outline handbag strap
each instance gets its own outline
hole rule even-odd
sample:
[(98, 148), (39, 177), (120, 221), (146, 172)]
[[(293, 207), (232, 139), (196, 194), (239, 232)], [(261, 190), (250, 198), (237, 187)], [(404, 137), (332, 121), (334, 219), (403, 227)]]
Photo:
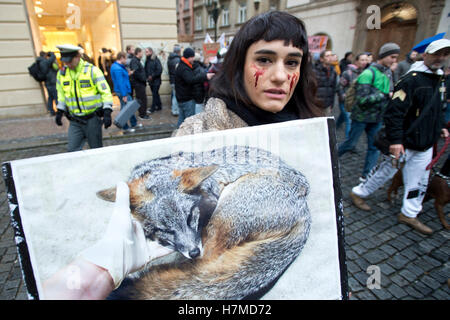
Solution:
[(436, 94), (439, 94), (439, 90), (441, 83), (443, 80), (443, 76), (441, 76), (438, 82), (437, 88), (436, 88), (434, 93), (428, 104), (426, 106), (422, 111), (419, 116), (411, 125), (405, 133), (405, 135), (408, 135), (410, 133), (418, 126), (419, 122), (423, 119), (425, 115), (431, 107), (435, 98)]

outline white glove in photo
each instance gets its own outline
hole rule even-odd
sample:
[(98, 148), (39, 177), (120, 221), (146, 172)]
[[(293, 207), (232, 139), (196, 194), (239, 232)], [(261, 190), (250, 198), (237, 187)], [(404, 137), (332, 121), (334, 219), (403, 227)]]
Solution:
[(129, 190), (128, 185), (124, 182), (118, 182), (116, 192), (116, 201), (114, 210), (103, 238), (93, 246), (86, 249), (80, 254), (81, 257), (103, 268), (108, 270), (113, 279), (115, 288), (119, 287), (123, 279), (129, 274), (143, 268), (151, 260), (171, 253), (173, 250), (163, 247), (157, 243), (146, 239), (141, 224), (131, 216), (129, 198)]

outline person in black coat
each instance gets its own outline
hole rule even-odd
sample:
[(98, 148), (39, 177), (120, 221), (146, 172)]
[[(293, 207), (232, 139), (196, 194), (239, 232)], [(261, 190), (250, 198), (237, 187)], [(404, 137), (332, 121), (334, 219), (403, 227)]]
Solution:
[(172, 115), (177, 116), (178, 116), (179, 112), (178, 106), (178, 102), (176, 98), (175, 87), (175, 74), (176, 68), (178, 65), (181, 59), (181, 48), (177, 45), (175, 45), (173, 51), (169, 56), (167, 62), (168, 71), (169, 75), (169, 79), (172, 91), (171, 92), (171, 111)]
[(349, 64), (350, 65), (352, 62), (353, 58), (353, 54), (350, 50), (349, 52), (346, 52), (344, 58), (340, 60), (339, 66), (340, 68), (340, 73), (343, 74), (347, 69)]
[(316, 96), (322, 103), (325, 110), (326, 114), (330, 113), (333, 106), (337, 88), (337, 74), (331, 64), (333, 55), (331, 51), (327, 50), (320, 53), (320, 59), (319, 63), (315, 64), (314, 67), (318, 87)]
[(147, 80), (151, 89), (152, 95), (152, 104), (150, 110), (150, 112), (158, 111), (162, 109), (162, 105), (159, 93), (159, 89), (161, 85), (162, 66), (160, 61), (154, 52), (152, 48), (146, 48), (146, 56), (147, 58), (145, 64), (145, 69)]
[(195, 54), (194, 50), (190, 48), (186, 48), (183, 53), (183, 56), (177, 68), (176, 67), (175, 85), (176, 97), (179, 104), (179, 117), (177, 125), (178, 128), (185, 119), (195, 114), (195, 99), (193, 86), (197, 83), (202, 83), (207, 80), (211, 79), (214, 74), (210, 73), (202, 72), (195, 73), (193, 65)]
[(139, 117), (145, 120), (150, 118), (147, 114), (147, 98), (145, 88), (146, 90), (146, 83), (147, 79), (144, 67), (141, 62), (141, 59), (143, 55), (143, 50), (139, 47), (135, 49), (135, 54), (132, 58), (130, 62), (130, 68), (132, 72), (130, 79), (131, 84), (135, 91), (135, 96), (140, 105), (139, 109)]
[[(194, 94), (193, 92), (195, 103), (195, 114), (199, 113), (203, 111), (203, 105), (205, 100), (206, 94), (205, 85), (206, 81), (204, 82), (198, 82), (194, 83), (193, 88)], [(201, 73), (205, 73), (206, 72), (206, 68), (202, 62), (201, 61), (201, 57), (199, 53), (195, 53), (194, 62), (193, 64), (194, 74), (197, 75)]]
[(56, 114), (53, 108), (53, 100), (58, 105), (57, 97), (56, 82), (56, 78), (58, 70), (57, 64), (54, 66), (56, 59), (55, 53), (51, 52), (46, 53), (42, 51), (40, 55), (39, 65), (42, 71), (42, 72), (46, 74), (45, 85), (48, 94), (47, 109), (49, 113), (53, 116)]

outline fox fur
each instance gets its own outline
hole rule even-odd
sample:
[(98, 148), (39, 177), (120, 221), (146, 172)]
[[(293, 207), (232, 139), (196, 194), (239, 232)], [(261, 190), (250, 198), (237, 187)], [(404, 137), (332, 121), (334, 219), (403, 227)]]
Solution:
[[(243, 299), (267, 287), (276, 280), (299, 254), (307, 241), (310, 232), (311, 218), (306, 199), (309, 192), (309, 185), (304, 175), (288, 165), (278, 157), (262, 149), (240, 146), (232, 146), (200, 153), (182, 153), (141, 163), (134, 168), (128, 181), (130, 192), (130, 207), (133, 215), (143, 226), (146, 237), (183, 254), (187, 259), (179, 263), (170, 263), (153, 267), (137, 278), (126, 281), (115, 293), (115, 298), (130, 299)], [(96, 193), (100, 198), (110, 201), (115, 200), (115, 187)]]

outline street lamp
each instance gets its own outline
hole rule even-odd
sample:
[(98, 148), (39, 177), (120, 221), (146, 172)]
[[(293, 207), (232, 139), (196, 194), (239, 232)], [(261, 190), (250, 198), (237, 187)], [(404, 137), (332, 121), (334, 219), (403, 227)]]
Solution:
[(212, 15), (214, 23), (214, 41), (217, 42), (217, 24), (218, 18), (220, 13), (223, 8), (223, 4), (222, 6), (219, 6), (219, 1), (217, 0), (213, 0), (212, 3), (209, 4), (208, 7), (211, 8), (209, 12)]

